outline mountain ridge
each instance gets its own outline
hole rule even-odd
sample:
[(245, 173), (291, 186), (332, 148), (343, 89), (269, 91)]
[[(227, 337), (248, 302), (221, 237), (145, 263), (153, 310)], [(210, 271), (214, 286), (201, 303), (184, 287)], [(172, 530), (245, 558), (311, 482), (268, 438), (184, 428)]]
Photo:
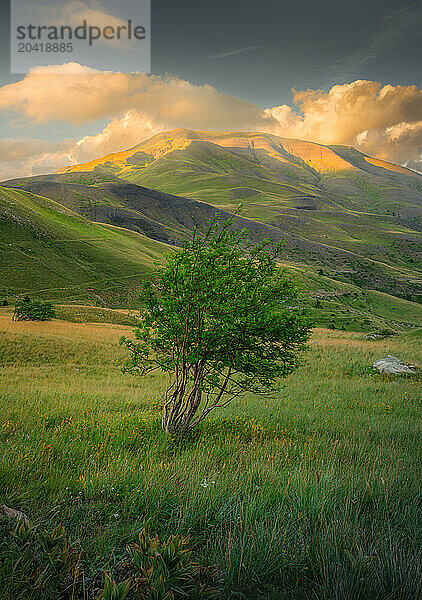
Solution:
[(92, 222), (100, 222), (140, 233), (155, 241), (177, 246), (195, 227), (218, 215), (226, 217), (242, 204), (242, 217), (236, 217), (236, 227), (246, 227), (254, 240), (266, 237), (286, 241), (284, 262), (311, 274), (322, 270), (331, 280), (414, 300), (422, 300), (422, 176), (405, 168), (370, 157), (349, 146), (328, 146), (256, 132), (207, 132), (179, 129), (158, 134), (121, 153), (113, 153), (90, 162), (90, 171), (84, 171), (86, 164), (61, 169), (60, 173), (6, 181), (2, 186), (52, 199)]
[[(254, 142), (257, 140), (261, 142), (259, 149), (269, 149), (271, 146), (270, 142), (277, 143), (283, 151), (280, 156), (272, 155), (278, 160), (289, 162), (290, 156), (294, 156), (307, 162), (306, 158), (310, 161), (309, 165), (316, 169), (319, 167), (322, 171), (334, 168), (348, 170), (356, 168), (353, 164), (344, 159), (341, 155), (337, 154), (336, 149), (351, 149), (363, 156), (369, 158), (369, 164), (410, 176), (421, 176), (417, 172), (402, 166), (375, 158), (360, 152), (351, 146), (324, 145), (319, 143), (291, 138), (283, 138), (273, 134), (257, 132), (241, 132), (223, 131), (219, 132), (207, 131), (199, 131), (180, 128), (157, 134), (124, 151), (111, 153), (96, 159), (75, 165), (63, 167), (57, 171), (58, 174), (75, 171), (88, 171), (97, 166), (109, 162), (121, 164), (143, 149), (149, 150), (155, 159), (160, 158), (168, 153), (185, 148), (195, 141), (207, 141), (225, 147), (231, 147), (227, 144), (232, 141), (233, 147), (254, 149), (246, 145), (242, 146), (239, 142), (248, 138)], [(177, 142), (163, 147), (163, 141), (171, 138)], [(338, 158), (329, 155), (327, 150), (331, 150)], [(262, 144), (262, 140), (266, 140), (267, 144)]]

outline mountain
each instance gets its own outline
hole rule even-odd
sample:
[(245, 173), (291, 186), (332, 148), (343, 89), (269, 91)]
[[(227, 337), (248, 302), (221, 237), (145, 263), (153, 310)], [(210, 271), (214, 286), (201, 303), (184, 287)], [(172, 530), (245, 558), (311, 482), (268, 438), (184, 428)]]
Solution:
[[(97, 177), (89, 178), (84, 174), (83, 183), (75, 181), (72, 174), (39, 176), (3, 182), (2, 186), (30, 192), (39, 196), (49, 198), (94, 222), (101, 222), (136, 231), (158, 241), (178, 246), (195, 226), (202, 226), (211, 219), (220, 216), (226, 219), (232, 214), (206, 203), (153, 190), (112, 177), (107, 182)], [(238, 227), (248, 229), (252, 239), (259, 240), (266, 236), (279, 240), (285, 237), (282, 231), (270, 225), (239, 217), (234, 217)]]
[[(294, 271), (310, 294), (330, 303), (335, 318), (350, 311), (358, 320), (389, 305), (388, 318), (401, 319), (396, 300), (390, 300), (393, 296), (415, 300), (422, 300), (422, 176), (408, 169), (367, 156), (350, 147), (328, 146), (297, 140), (290, 140), (262, 133), (202, 132), (179, 129), (160, 134), (126, 151), (108, 155), (90, 162), (65, 168), (56, 174), (13, 180), (1, 184), (4, 190), (11, 189), (20, 194), (30, 194), (40, 202), (49, 200), (95, 226), (108, 225), (128, 236), (131, 230), (141, 235), (139, 239), (177, 245), (194, 227), (219, 214), (226, 216), (242, 202), (242, 217), (236, 217), (236, 226), (249, 229), (253, 240), (268, 237), (286, 242), (283, 263)], [(380, 294), (358, 310), (347, 294)]]
[(419, 297), (422, 292), (422, 176), (406, 168), (369, 157), (350, 147), (328, 146), (261, 133), (203, 132), (179, 129), (157, 135), (126, 151), (108, 155), (90, 162), (62, 169), (54, 176), (11, 181), (3, 184), (47, 196), (94, 220), (112, 223), (139, 231), (159, 241), (176, 242), (184, 232), (192, 227), (191, 214), (198, 223), (213, 212), (211, 206), (230, 211), (243, 202), (243, 215), (252, 226), (287, 241), (288, 258), (302, 264), (319, 265), (335, 278), (367, 288), (372, 288), (406, 297)]
[[(378, 215), (379, 201), (398, 202), (401, 216), (416, 216), (417, 229), (422, 229), (422, 175), (403, 167), (366, 156), (351, 147), (329, 146), (298, 140), (286, 139), (262, 133), (204, 132), (179, 129), (157, 135), (123, 152), (111, 154), (93, 161), (61, 169), (59, 173), (92, 172), (116, 176), (121, 179), (165, 192), (202, 200), (219, 206), (234, 207), (241, 200), (247, 201), (247, 210), (256, 216), (269, 217), (269, 205), (276, 211), (314, 210), (328, 206), (355, 210), (371, 207)], [(397, 187), (408, 190), (406, 202), (397, 195)], [(371, 182), (377, 191), (367, 187)]]

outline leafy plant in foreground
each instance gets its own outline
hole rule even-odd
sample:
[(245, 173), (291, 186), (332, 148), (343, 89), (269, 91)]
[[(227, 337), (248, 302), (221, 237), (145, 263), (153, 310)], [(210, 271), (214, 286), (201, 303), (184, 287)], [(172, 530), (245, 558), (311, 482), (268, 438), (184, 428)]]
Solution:
[(3, 548), (0, 557), (0, 573), (7, 579), (3, 590), (7, 598), (28, 600), (42, 598), (46, 600), (67, 597), (66, 592), (70, 587), (74, 587), (79, 578), (80, 558), (74, 547), (69, 543), (65, 530), (60, 524), (49, 530), (34, 527), (23, 521), (19, 521), (14, 529), (10, 533), (10, 542), (7, 548), (7, 553)]
[[(137, 541), (128, 545), (118, 572), (104, 572), (104, 588), (99, 592), (97, 574), (90, 572), (90, 565), (82, 565), (81, 552), (76, 550), (79, 541), (71, 544), (64, 528), (59, 524), (50, 530), (35, 526), (21, 519), (9, 533), (8, 539), (0, 540), (0, 581), (1, 597), (10, 600), (80, 600), (87, 598), (102, 600), (180, 600), (187, 598), (194, 600), (207, 600), (218, 596), (213, 584), (215, 569), (201, 565), (194, 560), (188, 538), (173, 534), (161, 541), (157, 536), (151, 537), (144, 528), (139, 534)], [(0, 534), (6, 533), (6, 528), (1, 527)], [(115, 578), (123, 580), (117, 583)]]
[(167, 540), (160, 541), (158, 537), (150, 537), (144, 528), (139, 534), (138, 543), (131, 544), (127, 548), (132, 561), (130, 569), (134, 576), (134, 582), (138, 598), (144, 600), (171, 600), (179, 598), (215, 598), (216, 591), (201, 581), (207, 571), (193, 560), (188, 538), (177, 535), (170, 535)]
[(139, 324), (135, 331), (136, 341), (122, 339), (132, 354), (125, 370), (142, 376), (158, 368), (171, 375), (171, 382), (165, 393), (162, 421), (163, 430), (174, 434), (190, 431), (212, 411), (225, 406), (232, 400), (247, 391), (262, 393), (274, 388), (279, 378), (288, 374), (298, 365), (298, 354), (305, 346), (309, 333), (309, 323), (302, 310), (297, 304), (295, 286), (276, 265), (282, 246), (265, 240), (256, 244), (250, 242), (245, 231), (233, 231), (233, 218), (223, 223), (212, 221), (204, 231), (197, 230), (181, 249), (168, 254), (166, 264), (156, 275), (156, 280), (145, 282), (141, 295), (144, 305)]
[(131, 584), (130, 580), (126, 580), (118, 584), (105, 572), (105, 576), (104, 589), (100, 600), (125, 600), (129, 592)]

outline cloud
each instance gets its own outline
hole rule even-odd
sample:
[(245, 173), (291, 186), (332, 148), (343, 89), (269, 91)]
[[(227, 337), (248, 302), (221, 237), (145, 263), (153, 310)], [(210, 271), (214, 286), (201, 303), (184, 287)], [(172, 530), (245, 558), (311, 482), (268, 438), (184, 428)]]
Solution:
[(146, 114), (132, 110), (125, 113), (121, 118), (114, 118), (99, 134), (90, 136), (85, 136), (77, 142), (72, 152), (71, 161), (73, 163), (85, 162), (97, 157), (103, 156), (113, 152), (118, 152), (127, 149), (148, 138), (169, 128), (164, 124), (155, 122)]
[[(173, 76), (161, 77), (139, 73), (124, 73), (98, 70), (74, 63), (35, 68), (20, 81), (0, 88), (0, 110), (9, 113), (22, 124), (50, 124), (55, 121), (79, 125), (106, 118), (111, 120), (104, 129), (96, 135), (86, 136), (61, 151), (52, 151), (51, 163), (56, 165), (54, 171), (62, 165), (86, 161), (111, 152), (125, 149), (159, 132), (178, 127), (197, 129), (232, 129), (263, 130), (272, 120), (275, 127), (278, 123), (264, 111), (253, 104), (219, 92), (210, 85), (197, 86)], [(11, 175), (11, 161), (7, 166), (7, 176), (22, 176), (41, 172), (46, 164), (44, 153), (38, 153), (34, 145), (33, 159), (17, 163), (16, 173)], [(0, 163), (0, 177), (4, 178), (5, 166), (2, 172)]]
[(7, 85), (0, 89), (0, 110), (10, 110), (29, 122), (42, 123), (61, 121), (78, 125), (101, 118), (117, 117), (131, 110), (147, 114), (154, 120), (167, 123), (177, 123), (181, 126), (192, 128), (238, 129), (243, 127), (260, 129), (271, 118), (255, 105), (232, 96), (220, 93), (210, 85), (195, 85), (173, 76), (163, 77), (134, 72), (128, 73), (101, 71), (73, 63), (35, 68), (20, 81)]
[(112, 152), (124, 150), (168, 128), (163, 125), (159, 125), (150, 120), (148, 115), (129, 110), (124, 116), (114, 119), (98, 134), (84, 137), (78, 140), (69, 139), (59, 142), (50, 142), (40, 139), (20, 139), (6, 138), (0, 139), (0, 181), (15, 178), (55, 172), (64, 165), (85, 162)]
[(422, 170), (422, 91), (416, 86), (383, 85), (374, 81), (358, 80), (326, 90), (311, 90), (294, 91), (292, 106), (285, 104), (263, 110), (254, 104), (219, 92), (210, 85), (197, 86), (173, 76), (163, 77), (138, 73), (105, 72), (71, 63), (35, 69), (20, 81), (0, 88), (0, 110), (11, 112), (25, 123), (50, 123), (61, 121), (78, 125), (106, 118), (109, 122), (100, 133), (72, 141), (67, 140), (57, 146), (39, 140), (18, 142), (6, 140), (0, 148), (0, 167), (10, 175), (16, 163), (15, 176), (52, 171), (66, 164), (84, 162), (109, 153), (126, 149), (159, 132), (176, 128), (259, 131), (326, 144), (343, 144), (355, 146), (364, 153)]
[(283, 105), (267, 109), (268, 115), (277, 120), (279, 125), (271, 128), (273, 133), (285, 137), (293, 137), (315, 141), (324, 144), (340, 144), (351, 145), (366, 153), (402, 164), (411, 161), (420, 160), (422, 149), (422, 91), (415, 86), (385, 85), (372, 81), (358, 80), (348, 84), (336, 85), (329, 90), (312, 90), (298, 91), (294, 93), (294, 107)]
[(59, 168), (65, 160), (71, 160), (72, 154), (72, 150), (75, 144), (71, 139), (58, 142), (49, 142), (45, 140), (32, 138), (24, 139), (4, 138), (0, 140), (0, 181), (13, 178), (53, 172)]

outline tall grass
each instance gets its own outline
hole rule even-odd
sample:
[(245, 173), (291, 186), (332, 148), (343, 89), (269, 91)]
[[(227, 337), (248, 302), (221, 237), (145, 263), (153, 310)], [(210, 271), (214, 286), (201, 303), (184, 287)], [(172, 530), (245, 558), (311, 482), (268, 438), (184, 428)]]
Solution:
[(247, 397), (234, 403), (200, 427), (195, 437), (184, 445), (174, 445), (160, 430), (158, 409), (165, 380), (159, 375), (142, 380), (118, 371), (125, 354), (118, 344), (119, 337), (131, 331), (118, 324), (12, 323), (7, 315), (0, 316), (1, 405), (0, 430), (2, 449), (0, 472), (1, 502), (22, 509), (33, 521), (48, 526), (60, 522), (83, 549), (87, 581), (104, 568), (112, 571), (119, 562), (126, 544), (145, 524), (160, 535), (172, 533), (189, 534), (200, 561), (218, 566), (221, 582), (221, 598), (242, 599), (413, 600), (422, 597), (421, 515), (421, 382), (416, 378), (389, 378), (371, 372), (371, 362), (389, 353), (420, 364), (420, 335), (403, 335), (383, 341), (363, 341), (361, 334), (316, 330), (302, 367), (285, 381), (277, 397)]

